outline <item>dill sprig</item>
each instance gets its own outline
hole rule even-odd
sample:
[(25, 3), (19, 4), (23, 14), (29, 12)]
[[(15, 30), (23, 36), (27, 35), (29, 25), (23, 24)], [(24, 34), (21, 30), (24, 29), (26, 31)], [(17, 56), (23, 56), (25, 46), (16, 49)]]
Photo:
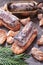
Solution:
[(29, 55), (22, 53), (24, 54), (17, 55), (13, 54), (10, 48), (8, 47), (0, 47), (0, 65), (27, 65), (27, 64), (24, 60), (25, 58), (29, 58)]

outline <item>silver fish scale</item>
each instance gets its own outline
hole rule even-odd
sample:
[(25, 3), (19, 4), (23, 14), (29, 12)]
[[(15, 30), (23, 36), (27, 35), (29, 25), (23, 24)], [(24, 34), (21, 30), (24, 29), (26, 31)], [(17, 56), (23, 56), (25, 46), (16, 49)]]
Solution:
[(13, 25), (13, 24), (16, 20), (20, 20), (15, 16), (14, 16), (9, 13), (4, 11), (5, 10), (0, 9), (0, 19), (4, 19), (2, 20), (5, 21), (5, 22), (10, 24)]
[(20, 33), (15, 36), (14, 39), (18, 40), (20, 43), (20, 45), (21, 43), (23, 47), (24, 46), (30, 38), (33, 33), (34, 28), (33, 23), (34, 22), (31, 22), (29, 23), (24, 27), (22, 31), (20, 31)]

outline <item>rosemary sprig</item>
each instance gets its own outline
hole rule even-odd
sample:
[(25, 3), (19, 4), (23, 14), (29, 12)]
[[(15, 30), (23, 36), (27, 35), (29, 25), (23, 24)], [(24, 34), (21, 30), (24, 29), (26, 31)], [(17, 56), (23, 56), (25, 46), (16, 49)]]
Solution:
[(23, 54), (18, 55), (14, 55), (9, 47), (2, 47), (4, 48), (0, 47), (0, 65), (27, 65), (27, 64), (24, 60), (25, 58), (29, 58), (29, 55), (23, 53)]

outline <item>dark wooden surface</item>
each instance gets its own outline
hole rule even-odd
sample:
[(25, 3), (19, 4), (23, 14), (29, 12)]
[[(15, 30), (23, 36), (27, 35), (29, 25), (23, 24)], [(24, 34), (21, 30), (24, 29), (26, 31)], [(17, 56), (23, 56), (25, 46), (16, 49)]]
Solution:
[[(33, 21), (35, 24), (38, 30), (38, 34), (36, 39), (35, 39), (33, 43), (30, 47), (30, 48), (27, 49), (26, 53), (29, 53), (30, 55), (32, 54), (28, 52), (31, 52), (28, 50), (32, 50), (30, 49), (35, 46), (36, 47), (37, 47), (41, 50), (43, 51), (43, 46), (40, 46), (40, 48), (37, 44), (37, 41), (43, 33), (43, 26), (42, 28), (40, 27), (39, 26), (39, 21), (35, 18)], [(30, 64), (27, 65), (43, 65), (43, 62), (40, 62), (35, 59), (31, 56), (30, 58), (25, 60), (25, 61)], [(17, 1), (17, 2), (21, 0), (1, 0), (0, 1), (0, 7), (4, 5), (5, 3), (13, 1), (16, 2)], [(43, 2), (43, 0), (35, 0), (38, 2)], [(1, 28), (7, 30), (5, 27), (0, 27)], [(25, 1), (26, 0), (24, 0), (24, 1)], [(27, 0), (27, 1), (28, 1), (29, 0)]]
[[(30, 0), (0, 0), (0, 6), (1, 6), (8, 2), (15, 1), (32, 1)], [(33, 0), (39, 2), (43, 2), (43, 0)]]

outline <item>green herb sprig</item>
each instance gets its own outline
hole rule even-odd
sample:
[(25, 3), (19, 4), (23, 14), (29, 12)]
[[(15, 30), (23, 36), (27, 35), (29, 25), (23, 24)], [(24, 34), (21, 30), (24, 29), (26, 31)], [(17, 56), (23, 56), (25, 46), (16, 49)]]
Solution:
[(0, 47), (0, 65), (27, 65), (27, 64), (24, 60), (25, 58), (29, 58), (29, 55), (22, 53), (24, 54), (17, 55), (13, 54), (10, 48), (8, 47), (2, 47), (4, 48)]

